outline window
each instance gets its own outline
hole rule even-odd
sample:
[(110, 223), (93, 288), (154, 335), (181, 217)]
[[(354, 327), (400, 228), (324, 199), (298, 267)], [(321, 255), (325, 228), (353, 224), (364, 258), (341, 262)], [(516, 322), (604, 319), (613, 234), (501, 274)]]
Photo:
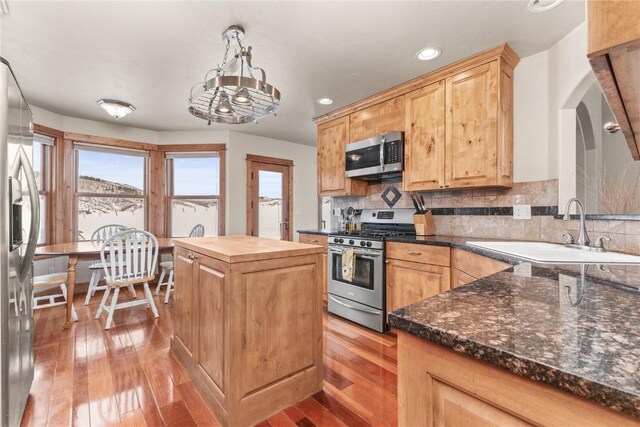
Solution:
[(147, 221), (147, 196), (148, 152), (140, 150), (110, 148), (87, 144), (75, 143), (76, 173), (75, 182), (77, 209), (76, 234), (78, 240), (88, 240), (96, 229), (103, 225), (116, 224), (139, 229), (146, 229)]
[(221, 157), (219, 152), (197, 152), (183, 153), (166, 153), (168, 195), (167, 200), (167, 220), (168, 228), (167, 233), (172, 237), (186, 237), (194, 226), (200, 224), (205, 227), (205, 235), (212, 236), (220, 234), (220, 219), (223, 214), (220, 201), (221, 187)]

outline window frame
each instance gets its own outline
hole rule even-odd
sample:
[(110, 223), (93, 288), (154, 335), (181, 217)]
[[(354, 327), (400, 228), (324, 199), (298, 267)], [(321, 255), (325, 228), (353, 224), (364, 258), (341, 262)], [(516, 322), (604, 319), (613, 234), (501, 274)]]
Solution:
[[(79, 214), (78, 202), (81, 197), (128, 199), (143, 199), (144, 213), (144, 230), (149, 230), (149, 206), (150, 158), (151, 154), (149, 150), (142, 150), (110, 146), (100, 144), (88, 143), (81, 141), (73, 141), (73, 160), (74, 164), (73, 179), (73, 238), (77, 241), (81, 241), (78, 234)], [(79, 152), (83, 147), (89, 147), (84, 151), (91, 151), (102, 152), (125, 155), (135, 153), (135, 156), (144, 158), (143, 185), (143, 195), (119, 194), (110, 194), (86, 192), (80, 192), (78, 183), (80, 178), (79, 171)], [(85, 236), (85, 241), (90, 239), (90, 236)]]
[[(201, 150), (197, 150), (198, 145), (192, 147), (197, 149), (165, 151), (164, 155), (166, 192), (165, 197), (165, 236), (172, 238), (172, 203), (176, 200), (217, 200), (218, 204), (218, 225), (217, 236), (224, 236), (225, 228), (224, 220), (225, 216), (224, 192), (225, 178), (225, 149), (205, 149), (204, 145)], [(197, 158), (196, 151), (204, 157), (217, 157), (219, 160), (219, 188), (218, 195), (174, 195), (174, 158)]]
[(38, 189), (38, 196), (46, 196), (44, 228), (45, 226), (44, 241), (37, 244), (37, 246), (46, 246), (54, 243), (56, 230), (55, 213), (56, 183), (56, 150), (61, 137), (61, 133), (52, 129), (37, 125), (34, 125), (33, 132), (34, 143), (37, 134), (45, 139), (50, 139), (51, 143), (41, 143), (41, 154), (42, 164), (40, 165), (41, 171), (41, 188)]

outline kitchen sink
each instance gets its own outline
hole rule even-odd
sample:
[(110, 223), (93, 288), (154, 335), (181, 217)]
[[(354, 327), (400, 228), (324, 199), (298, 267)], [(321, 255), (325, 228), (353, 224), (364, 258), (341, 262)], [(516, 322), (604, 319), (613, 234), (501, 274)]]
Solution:
[(636, 256), (617, 252), (599, 252), (592, 248), (583, 248), (552, 243), (542, 242), (504, 241), (498, 241), (494, 242), (466, 242), (469, 245), (502, 253), (537, 263), (560, 264), (640, 264), (640, 256)]

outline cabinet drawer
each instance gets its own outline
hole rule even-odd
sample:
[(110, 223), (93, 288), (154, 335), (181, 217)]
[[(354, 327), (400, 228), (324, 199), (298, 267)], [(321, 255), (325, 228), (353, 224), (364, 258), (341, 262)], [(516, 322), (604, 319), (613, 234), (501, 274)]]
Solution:
[(475, 254), (459, 249), (453, 249), (452, 254), (452, 267), (461, 271), (475, 278), (483, 278), (511, 267), (511, 265), (490, 258)]
[(389, 242), (386, 246), (386, 256), (387, 258), (441, 266), (448, 267), (450, 266), (450, 248), (446, 247), (424, 245), (420, 244)]
[(299, 235), (299, 242), (302, 243), (315, 245), (322, 246), (327, 249), (327, 236), (321, 235), (301, 233)]

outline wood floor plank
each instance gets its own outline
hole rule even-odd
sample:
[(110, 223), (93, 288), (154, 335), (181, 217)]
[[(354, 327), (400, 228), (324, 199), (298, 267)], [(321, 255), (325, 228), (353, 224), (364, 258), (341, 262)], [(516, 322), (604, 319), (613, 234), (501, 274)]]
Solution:
[(192, 382), (188, 381), (177, 386), (185, 404), (196, 424), (200, 427), (218, 427), (220, 425), (213, 413), (206, 404), (196, 389)]
[(184, 427), (196, 427), (196, 424), (183, 401), (176, 401), (178, 402), (173, 402), (161, 408), (162, 415), (165, 420), (167, 426)]
[(339, 426), (343, 427), (347, 425), (334, 414), (312, 397), (310, 397), (295, 405), (303, 414), (317, 426)]
[(347, 387), (354, 383), (342, 375), (335, 371), (325, 364), (323, 367), (323, 374), (324, 380), (330, 383), (335, 387), (340, 390), (342, 390)]
[(317, 401), (346, 424), (351, 427), (370, 427), (371, 425), (357, 414), (345, 406), (332, 396), (323, 391), (313, 394), (313, 398)]
[(269, 424), (273, 427), (293, 427), (297, 424), (294, 422), (282, 411), (274, 415), (268, 419)]
[(85, 426), (90, 425), (89, 396), (88, 393), (88, 368), (86, 338), (86, 323), (76, 329), (74, 353), (73, 390), (72, 395), (73, 397), (71, 415), (72, 426)]

